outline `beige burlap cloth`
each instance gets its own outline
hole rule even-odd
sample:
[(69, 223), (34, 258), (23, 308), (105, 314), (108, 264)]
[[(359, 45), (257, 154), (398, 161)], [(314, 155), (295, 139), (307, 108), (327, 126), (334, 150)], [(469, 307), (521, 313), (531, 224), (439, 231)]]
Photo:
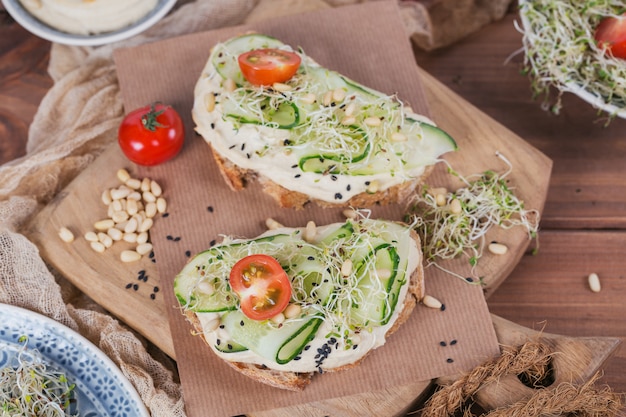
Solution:
[[(90, 163), (107, 146), (115, 141), (117, 128), (124, 112), (112, 58), (113, 49), (254, 20), (327, 7), (337, 7), (360, 0), (199, 0), (181, 1), (171, 14), (144, 34), (118, 44), (100, 47), (71, 47), (53, 44), (48, 68), (54, 84), (42, 101), (29, 131), (26, 155), (0, 167), (0, 302), (27, 308), (50, 317), (84, 335), (112, 358), (136, 389), (153, 416), (185, 416), (184, 403), (174, 363), (157, 349), (112, 317), (44, 263), (36, 247), (20, 231), (22, 226)], [(488, 2), (477, 0), (399, 1), (409, 34), (423, 49), (432, 49), (446, 45), (504, 14), (510, 0)], [(471, 22), (464, 27), (437, 23), (451, 19)]]

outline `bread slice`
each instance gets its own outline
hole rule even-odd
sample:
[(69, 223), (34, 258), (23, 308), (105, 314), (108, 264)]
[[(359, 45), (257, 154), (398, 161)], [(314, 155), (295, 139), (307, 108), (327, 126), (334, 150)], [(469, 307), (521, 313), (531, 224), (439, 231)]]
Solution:
[(268, 47), (292, 50), (275, 38), (257, 34), (248, 34), (228, 40), (215, 46), (195, 87), (192, 115), (197, 131), (211, 147), (214, 157), (227, 184), (236, 191), (248, 186), (259, 186), (283, 207), (300, 209), (312, 201), (323, 207), (367, 207), (377, 204), (387, 204), (405, 201), (430, 173), (442, 154), (456, 149), (456, 142), (430, 120), (411, 111), (396, 98), (368, 88), (340, 74), (322, 67), (301, 51), (302, 65), (297, 75), (280, 86), (254, 86), (244, 78), (237, 63), (237, 55), (252, 49)]
[[(413, 268), (405, 285), (407, 291), (401, 292), (402, 296), (395, 308), (395, 318), (389, 323), (383, 336), (383, 341), (392, 334), (404, 323), (409, 319), (410, 315), (418, 301), (424, 297), (424, 275), (422, 263), (419, 237), (414, 230), (409, 230), (410, 238), (413, 242), (417, 252), (410, 251), (412, 255), (420, 258), (406, 264)], [(255, 380), (278, 388), (295, 391), (301, 391), (310, 383), (313, 377), (319, 371), (310, 371), (304, 372), (280, 370), (265, 365), (261, 363), (251, 363), (225, 359), (226, 363), (237, 371)], [(202, 336), (208, 346), (213, 348), (216, 340), (207, 338), (207, 331), (203, 326), (197, 314), (191, 310), (185, 310), (184, 314), (193, 327), (195, 334)], [(340, 366), (324, 368), (323, 372), (336, 372), (359, 365), (373, 349), (372, 349), (351, 361), (345, 361)]]

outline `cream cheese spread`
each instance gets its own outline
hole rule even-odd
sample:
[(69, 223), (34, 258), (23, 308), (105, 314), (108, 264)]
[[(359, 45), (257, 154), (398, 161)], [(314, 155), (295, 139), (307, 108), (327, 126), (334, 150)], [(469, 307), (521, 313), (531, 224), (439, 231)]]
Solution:
[(114, 31), (130, 25), (139, 20), (156, 7), (158, 0), (20, 0), (25, 9), (42, 22), (64, 32), (82, 35), (90, 35)]

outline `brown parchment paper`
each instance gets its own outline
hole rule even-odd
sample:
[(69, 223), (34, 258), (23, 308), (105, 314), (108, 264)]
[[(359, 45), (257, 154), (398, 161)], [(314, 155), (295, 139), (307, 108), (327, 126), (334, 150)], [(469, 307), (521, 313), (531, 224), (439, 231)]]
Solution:
[[(299, 211), (278, 208), (274, 201), (252, 185), (241, 192), (233, 192), (225, 185), (203, 139), (194, 133), (190, 114), (193, 101), (193, 89), (213, 45), (232, 36), (250, 30), (272, 35), (294, 46), (300, 46), (317, 61), (371, 87), (390, 94), (397, 92), (401, 99), (423, 114), (429, 114), (411, 47), (395, 2), (381, 1), (355, 6), (349, 6), (176, 38), (138, 47), (118, 50), (115, 59), (126, 112), (156, 100), (172, 104), (183, 116), (187, 130), (185, 148), (174, 160), (156, 167), (136, 167), (137, 171), (159, 181), (165, 190), (169, 204), (167, 217), (160, 218), (151, 232), (165, 300), (170, 309), (170, 323), (187, 412), (190, 417), (234, 415), (383, 389), (469, 370), (487, 358), (499, 354), (496, 337), (481, 289), (464, 283), (433, 268), (427, 269), (427, 292), (444, 302), (446, 309), (441, 311), (418, 306), (407, 323), (388, 339), (388, 343), (371, 353), (361, 365), (347, 371), (317, 375), (304, 392), (296, 393), (269, 387), (238, 374), (216, 357), (199, 337), (191, 334), (191, 328), (180, 313), (171, 287), (174, 277), (188, 260), (190, 255), (205, 249), (224, 235), (253, 237), (265, 231), (265, 219), (271, 217), (288, 226), (302, 226), (310, 219), (321, 225), (344, 220), (340, 210), (322, 209), (313, 205)], [(372, 217), (401, 220), (406, 207), (397, 205), (373, 208)]]

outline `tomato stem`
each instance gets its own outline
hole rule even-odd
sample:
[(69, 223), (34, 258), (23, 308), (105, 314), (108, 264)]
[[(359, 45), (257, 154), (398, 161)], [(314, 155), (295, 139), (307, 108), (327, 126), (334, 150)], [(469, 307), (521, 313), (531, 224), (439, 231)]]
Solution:
[(156, 103), (152, 103), (150, 110), (146, 114), (142, 115), (141, 120), (143, 127), (152, 132), (156, 131), (157, 128), (166, 127), (156, 120), (159, 116), (165, 112), (165, 108), (157, 111), (156, 108)]

